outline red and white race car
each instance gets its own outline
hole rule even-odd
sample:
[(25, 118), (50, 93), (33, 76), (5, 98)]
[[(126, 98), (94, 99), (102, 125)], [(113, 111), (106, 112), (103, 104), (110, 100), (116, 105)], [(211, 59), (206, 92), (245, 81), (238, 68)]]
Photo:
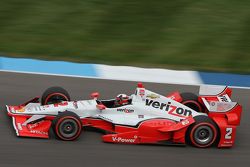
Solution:
[(194, 146), (203, 148), (215, 145), (218, 147), (232, 147), (235, 141), (236, 128), (240, 123), (242, 108), (238, 103), (230, 101), (232, 90), (228, 87), (208, 86), (201, 86), (199, 96), (189, 93), (181, 93), (175, 92), (167, 96), (163, 96), (148, 90), (140, 83), (139, 83), (134, 94), (131, 95), (125, 105), (115, 106), (116, 99), (106, 100), (98, 100), (99, 93), (94, 93), (91, 95), (92, 99), (88, 100), (70, 101), (70, 97), (65, 89), (58, 87), (52, 87), (46, 90), (42, 96), (41, 100), (37, 97), (21, 105), (15, 106), (7, 106), (8, 115), (12, 117), (14, 127), (18, 136), (45, 138), (49, 138), (49, 129), (52, 128), (56, 137), (63, 140), (74, 140), (78, 138), (82, 131), (83, 127), (92, 127), (103, 130), (105, 133), (102, 138), (104, 142), (135, 144), (190, 144)]

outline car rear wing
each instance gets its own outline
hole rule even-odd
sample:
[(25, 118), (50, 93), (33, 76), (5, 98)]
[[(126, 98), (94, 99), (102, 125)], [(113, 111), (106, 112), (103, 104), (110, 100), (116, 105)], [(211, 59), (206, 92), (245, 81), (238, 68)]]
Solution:
[(231, 97), (232, 93), (232, 89), (231, 89), (226, 86), (209, 86), (205, 85), (200, 87), (199, 96), (199, 101), (203, 104), (204, 104), (208, 111), (211, 112), (226, 112), (232, 110), (237, 104), (237, 102), (232, 102)]
[(217, 125), (219, 129), (220, 133), (219, 132), (220, 135), (218, 143), (218, 147), (232, 147), (235, 141), (236, 133), (236, 129), (240, 124), (242, 111), (242, 107), (239, 103), (231, 101), (232, 90), (226, 86), (202, 86), (201, 85), (198, 99), (200, 103), (204, 105), (205, 109), (205, 111), (208, 115)]
[(231, 101), (232, 89), (226, 86), (201, 86), (200, 88), (199, 97), (198, 99), (200, 103), (204, 104), (207, 110), (208, 115), (212, 117), (217, 116), (223, 117), (227, 118), (229, 124), (239, 125), (241, 116), (242, 108), (242, 107), (239, 103)]

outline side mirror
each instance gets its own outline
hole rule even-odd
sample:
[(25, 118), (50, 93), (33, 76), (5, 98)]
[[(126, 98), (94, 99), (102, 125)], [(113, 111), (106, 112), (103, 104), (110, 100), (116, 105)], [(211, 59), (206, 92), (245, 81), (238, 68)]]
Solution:
[(95, 99), (99, 98), (100, 95), (99, 92), (95, 92), (91, 94), (91, 98)]

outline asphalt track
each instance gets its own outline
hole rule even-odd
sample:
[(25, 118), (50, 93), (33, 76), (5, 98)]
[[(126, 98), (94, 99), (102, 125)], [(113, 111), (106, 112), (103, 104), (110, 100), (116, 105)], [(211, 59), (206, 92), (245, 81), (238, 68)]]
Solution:
[[(57, 166), (63, 167), (86, 166), (94, 166), (127, 167), (140, 166), (147, 167), (176, 166), (189, 167), (193, 166), (208, 167), (218, 166), (222, 167), (239, 166), (248, 166), (250, 163), (250, 115), (250, 89), (233, 89), (233, 100), (237, 101), (243, 105), (243, 114), (241, 124), (237, 132), (236, 143), (234, 147), (230, 149), (220, 149), (214, 148), (204, 149), (200, 149), (188, 146), (184, 147), (170, 146), (140, 145), (107, 144), (101, 141), (101, 133), (90, 131), (83, 131), (79, 140), (71, 142), (60, 141), (53, 138), (49, 139), (42, 139), (20, 138), (16, 137), (15, 133), (10, 120), (6, 113), (5, 104), (19, 104), (35, 96), (40, 95), (48, 87), (57, 85), (66, 88), (70, 93), (73, 99), (84, 99), (89, 98), (89, 94), (94, 91), (99, 91), (102, 98), (112, 98), (121, 93), (132, 94), (136, 86), (136, 82), (115, 81), (96, 79), (76, 78), (27, 74), (23, 74), (4, 72), (0, 72), (0, 161), (0, 167), (34, 167)], [(164, 94), (172, 91), (179, 90), (183, 92), (189, 91), (190, 92), (198, 93), (198, 86), (193, 86), (175, 85), (161, 84), (145, 83), (146, 88)]]

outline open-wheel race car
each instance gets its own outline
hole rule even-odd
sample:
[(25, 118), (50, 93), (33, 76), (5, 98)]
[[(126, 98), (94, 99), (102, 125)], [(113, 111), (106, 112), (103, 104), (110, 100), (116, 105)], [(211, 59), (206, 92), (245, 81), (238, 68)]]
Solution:
[(242, 108), (238, 103), (231, 101), (232, 90), (225, 86), (201, 86), (199, 96), (189, 93), (184, 93), (174, 92), (167, 96), (160, 95), (144, 88), (143, 83), (138, 83), (135, 93), (129, 96), (122, 94), (114, 99), (106, 100), (98, 100), (99, 93), (91, 93), (91, 100), (85, 100), (71, 101), (70, 97), (67, 91), (60, 87), (52, 87), (47, 89), (43, 94), (41, 98), (37, 97), (23, 104), (16, 106), (7, 105), (8, 115), (12, 117), (13, 123), (17, 136), (45, 138), (49, 138), (51, 127), (56, 137), (62, 140), (76, 140), (80, 135), (82, 131), (86, 127), (93, 127), (104, 131), (106, 133), (102, 136), (103, 142), (134, 144), (179, 144), (181, 145), (190, 144), (197, 147), (205, 148), (214, 145), (218, 147), (232, 147), (235, 141), (236, 128), (240, 123)]

